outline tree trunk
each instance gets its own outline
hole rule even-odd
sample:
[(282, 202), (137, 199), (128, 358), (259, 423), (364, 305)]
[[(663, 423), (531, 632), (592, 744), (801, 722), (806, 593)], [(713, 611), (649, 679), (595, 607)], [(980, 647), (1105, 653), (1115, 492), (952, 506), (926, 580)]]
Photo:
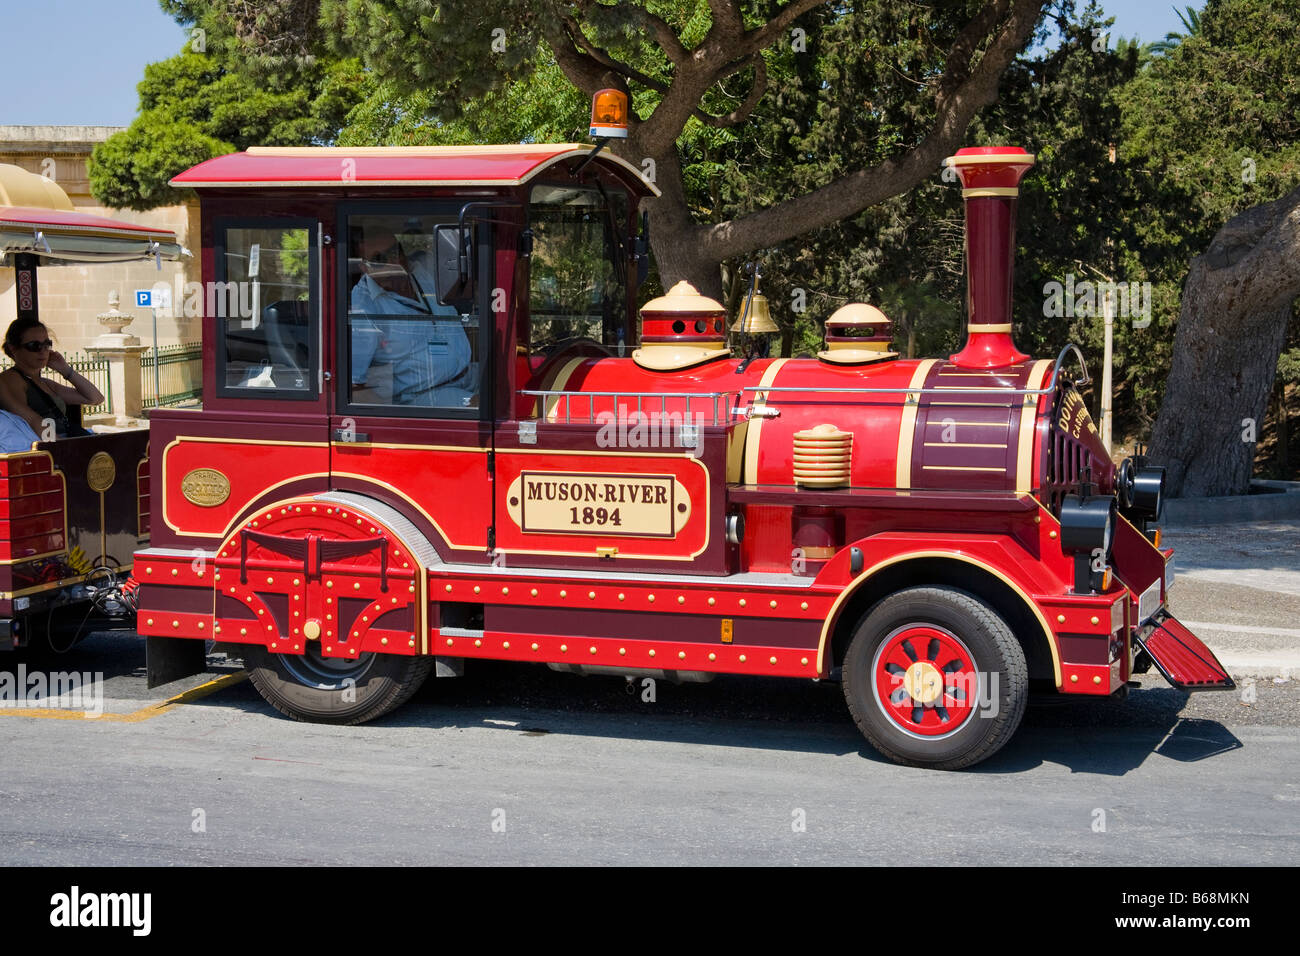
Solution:
[[(665, 291), (682, 279), (690, 282), (702, 294), (723, 303), (724, 297), (720, 260), (704, 256), (702, 247), (703, 227), (692, 221), (686, 198), (681, 167), (675, 146), (654, 158), (655, 184), (661, 189), (661, 196), (644, 204), (650, 215), (651, 244), (657, 269)], [(617, 151), (626, 159), (643, 169), (643, 160), (637, 159), (639, 143), (635, 133), (625, 148)]]
[(1283, 381), (1278, 383), (1277, 398), (1277, 412), (1276, 451), (1279, 464), (1279, 472), (1278, 477), (1283, 480), (1288, 480), (1290, 475), (1289, 426), (1287, 404), (1287, 383)]
[(1238, 214), (1219, 230), (1206, 253), (1193, 259), (1185, 286), (1165, 397), (1153, 433), (1149, 457), (1167, 467), (1167, 490), (1173, 497), (1238, 494), (1247, 492), (1255, 451), (1294, 300), (1300, 293), (1300, 188), (1284, 197)]

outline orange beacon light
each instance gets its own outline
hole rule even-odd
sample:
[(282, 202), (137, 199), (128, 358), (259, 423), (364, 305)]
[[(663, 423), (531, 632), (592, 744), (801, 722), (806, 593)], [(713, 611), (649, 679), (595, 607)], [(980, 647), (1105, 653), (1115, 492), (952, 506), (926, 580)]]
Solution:
[(628, 96), (620, 90), (608, 88), (597, 91), (593, 97), (589, 136), (605, 138), (628, 138)]

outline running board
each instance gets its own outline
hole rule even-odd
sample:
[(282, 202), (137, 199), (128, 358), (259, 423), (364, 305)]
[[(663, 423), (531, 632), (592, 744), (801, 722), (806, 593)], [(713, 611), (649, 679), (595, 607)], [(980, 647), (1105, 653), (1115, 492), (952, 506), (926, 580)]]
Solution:
[(1197, 637), (1166, 610), (1161, 608), (1147, 625), (1134, 634), (1135, 640), (1149, 655), (1161, 673), (1172, 686), (1183, 691), (1232, 690), (1237, 686), (1210, 649)]

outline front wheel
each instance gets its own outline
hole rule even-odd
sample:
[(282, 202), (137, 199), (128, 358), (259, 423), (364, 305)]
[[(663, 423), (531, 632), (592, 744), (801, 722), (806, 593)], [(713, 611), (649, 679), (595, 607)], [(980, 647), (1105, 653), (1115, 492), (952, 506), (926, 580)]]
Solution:
[(433, 657), (366, 653), (355, 661), (321, 656), (316, 643), (309, 643), (303, 655), (272, 654), (262, 647), (250, 646), (243, 649), (245, 663), (251, 682), (265, 700), (282, 713), (301, 721), (340, 724), (359, 724), (376, 718), (398, 707), (413, 695), (425, 681), (434, 664)]
[(1028, 671), (1023, 650), (1004, 620), (972, 594), (953, 588), (931, 587), (902, 590), (877, 603), (858, 626), (843, 664), (843, 689), (850, 711), (862, 733), (879, 752), (898, 763), (942, 769), (960, 769), (982, 761), (1000, 749), (1014, 733), (1023, 717), (1028, 691)]

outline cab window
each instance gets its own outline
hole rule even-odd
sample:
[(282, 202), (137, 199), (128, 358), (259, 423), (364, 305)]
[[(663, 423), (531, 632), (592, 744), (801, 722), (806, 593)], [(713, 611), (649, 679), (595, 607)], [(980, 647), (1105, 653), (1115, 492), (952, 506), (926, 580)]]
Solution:
[(477, 303), (467, 313), (436, 301), (434, 226), (457, 221), (454, 215), (423, 214), (419, 215), (365, 212), (346, 216), (347, 272), (341, 314), (346, 317), (340, 354), (346, 356), (346, 404), (387, 408), (460, 410), (478, 408), (483, 365)]
[(315, 223), (280, 221), (252, 224), (218, 223), (216, 241), (216, 280), (205, 289), (204, 312), (215, 325), (218, 344), (218, 393), (243, 397), (267, 397), (272, 390), (277, 398), (313, 398), (317, 393), (317, 304), (315, 297), (318, 264), (315, 252)]
[(528, 213), (533, 246), (530, 256), (528, 354), (539, 359), (582, 340), (597, 342), (617, 355), (626, 350), (626, 261), (619, 238), (627, 232), (627, 195), (621, 190), (541, 184), (532, 189)]

